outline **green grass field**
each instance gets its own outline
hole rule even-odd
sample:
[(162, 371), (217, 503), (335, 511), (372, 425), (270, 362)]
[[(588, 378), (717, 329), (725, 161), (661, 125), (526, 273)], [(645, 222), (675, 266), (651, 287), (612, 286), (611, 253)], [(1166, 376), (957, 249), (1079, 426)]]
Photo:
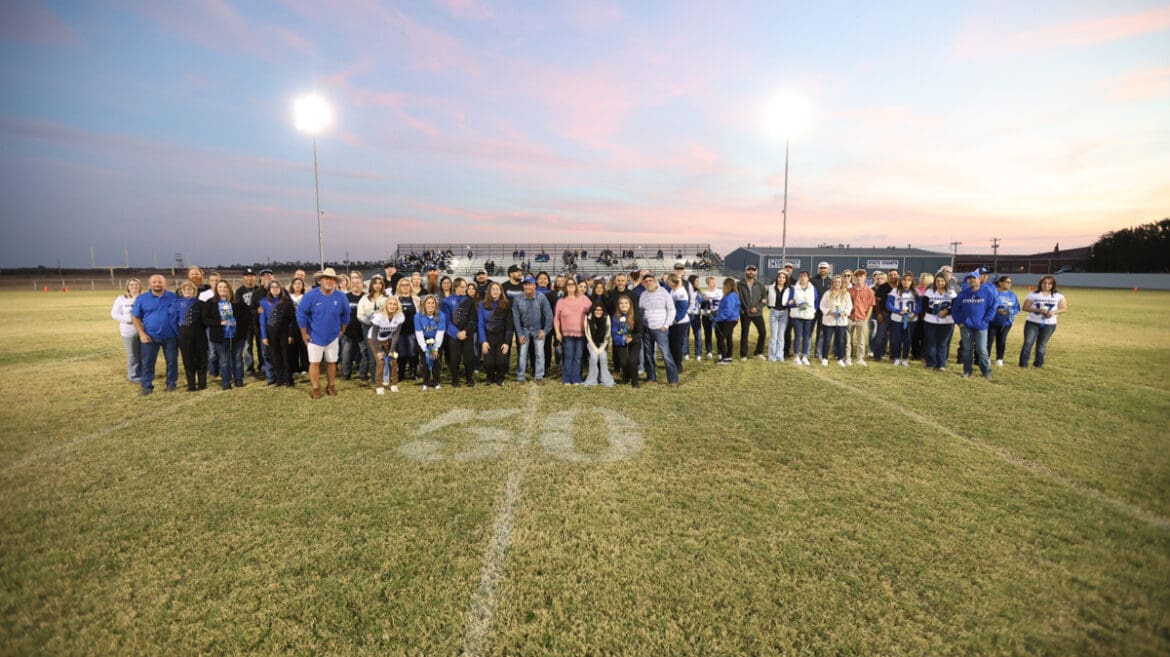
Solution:
[[(994, 382), (881, 363), (865, 369), (740, 362), (728, 367), (688, 362), (679, 387), (586, 389), (555, 384), (404, 392), (379, 398), (358, 383), (342, 382), (339, 397), (310, 402), (306, 386), (136, 396), (109, 308), (114, 293), (6, 293), (0, 324), (0, 580), (0, 654), (9, 655), (846, 655), (1167, 655), (1170, 643), (1170, 294), (1069, 290), (1071, 312), (1062, 318), (1043, 371), (997, 368)], [(1009, 342), (1009, 366), (1023, 338), (1018, 325)]]

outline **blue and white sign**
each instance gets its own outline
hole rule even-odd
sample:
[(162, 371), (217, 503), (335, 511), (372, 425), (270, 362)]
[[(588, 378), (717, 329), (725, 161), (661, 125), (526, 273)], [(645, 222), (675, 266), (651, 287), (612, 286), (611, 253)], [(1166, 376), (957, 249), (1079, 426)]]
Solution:
[(868, 259), (866, 262), (866, 269), (871, 270), (877, 270), (900, 269), (900, 260), (896, 259)]
[(796, 270), (800, 270), (800, 264), (801, 260), (798, 258), (790, 258), (786, 259), (780, 258), (767, 258), (767, 269), (774, 270), (782, 269), (787, 264), (791, 264)]

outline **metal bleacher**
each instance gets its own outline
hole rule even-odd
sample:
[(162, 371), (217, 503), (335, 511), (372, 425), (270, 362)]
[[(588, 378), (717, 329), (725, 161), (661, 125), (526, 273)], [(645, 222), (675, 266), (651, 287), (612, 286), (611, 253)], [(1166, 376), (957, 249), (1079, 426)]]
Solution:
[[(531, 272), (546, 271), (553, 275), (569, 272), (589, 277), (602, 276), (608, 277), (635, 269), (648, 269), (659, 272), (671, 269), (678, 260), (687, 263), (687, 272), (701, 275), (718, 274), (724, 267), (722, 259), (705, 243), (442, 243), (399, 243), (395, 257), (407, 271), (412, 270), (411, 263), (434, 261), (437, 254), (450, 253), (443, 271), (453, 276), (470, 277), (492, 260), (496, 268), (488, 273), (495, 278), (504, 277), (509, 266), (515, 264), (528, 268)], [(608, 251), (615, 255), (613, 263), (599, 262), (599, 255)], [(565, 261), (565, 252), (585, 254), (574, 261)], [(631, 252), (634, 257), (616, 257)], [(547, 254), (548, 260), (543, 260), (542, 254)]]

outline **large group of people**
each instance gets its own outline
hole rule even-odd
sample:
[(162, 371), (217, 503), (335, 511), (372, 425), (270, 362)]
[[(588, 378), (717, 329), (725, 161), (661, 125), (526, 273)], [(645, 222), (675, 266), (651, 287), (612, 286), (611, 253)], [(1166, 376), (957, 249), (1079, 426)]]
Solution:
[(815, 275), (786, 267), (768, 284), (758, 279), (756, 266), (747, 266), (741, 279), (687, 276), (684, 261), (662, 276), (641, 268), (606, 279), (530, 272), (513, 263), (504, 282), (493, 281), (483, 269), (469, 280), (442, 275), (436, 263), (404, 276), (392, 261), (368, 280), (359, 272), (340, 275), (329, 267), (309, 277), (299, 269), (286, 287), (270, 270), (245, 270), (239, 288), (194, 266), (172, 292), (161, 274), (150, 277), (144, 290), (139, 280), (130, 280), (111, 308), (127, 353), (127, 376), (146, 396), (153, 392), (159, 350), (164, 353), (166, 391), (177, 390), (180, 355), (188, 392), (202, 389), (217, 378), (223, 389), (245, 386), (248, 374), (275, 386), (296, 386), (298, 375), (307, 375), (311, 398), (337, 395), (337, 378), (367, 380), (376, 394), (395, 393), (405, 381), (417, 381), (422, 391), (441, 389), (445, 377), (452, 387), (505, 383), (506, 379), (542, 381), (556, 369), (563, 385), (631, 385), (657, 381), (661, 362), (668, 385), (677, 386), (686, 360), (733, 364), (733, 334), (739, 326), (739, 358), (746, 362), (754, 328), (754, 358), (781, 363), (862, 366), (888, 358), (896, 367), (920, 360), (933, 371), (947, 369), (955, 326), (960, 334), (958, 358), (963, 377), (992, 375), (992, 345), (995, 364), (1002, 367), (1008, 336), (1018, 314), (1026, 313), (1019, 367), (1044, 367), (1048, 344), (1068, 303), (1049, 275), (1020, 303), (1008, 274), (990, 282), (984, 268), (955, 279), (949, 267), (917, 277), (911, 272), (830, 271), (829, 263), (820, 262)]

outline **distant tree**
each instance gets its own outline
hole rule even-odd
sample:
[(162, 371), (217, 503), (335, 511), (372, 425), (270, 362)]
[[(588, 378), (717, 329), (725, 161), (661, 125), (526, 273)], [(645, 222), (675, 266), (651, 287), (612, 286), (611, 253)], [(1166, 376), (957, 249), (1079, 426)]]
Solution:
[(1110, 232), (1103, 235), (1091, 246), (1087, 267), (1088, 271), (1103, 272), (1163, 273), (1170, 272), (1170, 217), (1160, 221), (1131, 228)]

